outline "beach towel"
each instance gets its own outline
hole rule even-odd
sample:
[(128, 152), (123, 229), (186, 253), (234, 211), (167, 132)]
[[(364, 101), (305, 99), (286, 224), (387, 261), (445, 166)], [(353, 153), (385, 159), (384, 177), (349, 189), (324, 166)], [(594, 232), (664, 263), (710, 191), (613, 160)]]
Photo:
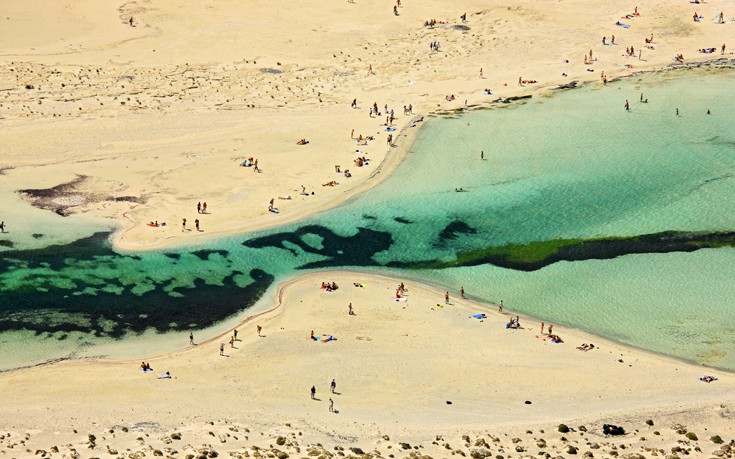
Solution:
[(486, 317), (486, 315), (484, 314), (475, 314), (471, 317), (478, 319), (485, 319)]
[(627, 29), (628, 28), (630, 28), (630, 25), (622, 23), (621, 23), (617, 24), (617, 25)]
[(399, 301), (407, 301), (407, 298), (403, 297), (394, 297), (394, 300), (398, 302)]
[(167, 372), (158, 375), (158, 379), (170, 379), (172, 378), (169, 372)]

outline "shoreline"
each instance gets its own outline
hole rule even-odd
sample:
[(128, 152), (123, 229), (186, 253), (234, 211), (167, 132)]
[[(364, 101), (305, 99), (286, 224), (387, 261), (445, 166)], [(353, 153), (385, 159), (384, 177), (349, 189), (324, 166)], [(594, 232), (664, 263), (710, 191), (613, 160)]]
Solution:
[[(269, 297), (263, 297), (258, 303), (264, 302), (264, 308), (251, 312), (249, 307), (236, 317), (225, 320), (233, 324), (226, 332), (217, 334), (197, 343), (197, 345), (212, 344), (228, 337), (233, 329), (239, 329), (259, 318), (266, 320), (274, 318), (286, 312), (285, 295), (294, 286), (333, 276), (353, 276), (383, 282), (397, 282), (401, 278), (409, 280), (411, 284), (425, 292), (430, 292), (439, 300), (443, 297), (442, 288), (429, 284), (408, 272), (395, 269), (381, 270), (389, 273), (380, 272), (376, 269), (367, 271), (356, 269), (331, 269), (315, 270), (305, 273), (294, 273), (275, 283), (272, 288), (273, 292)], [(595, 334), (586, 330), (567, 326), (560, 323), (554, 324), (557, 329), (561, 327), (572, 336), (584, 335), (608, 346), (615, 346), (631, 352), (642, 353), (672, 364), (683, 364), (735, 375), (735, 370), (715, 367), (667, 354), (657, 352)], [(196, 349), (184, 345), (171, 351), (158, 354), (146, 354), (128, 358), (86, 357), (77, 358), (71, 357), (63, 357), (36, 364), (4, 370), (0, 370), (0, 374), (26, 370), (39, 367), (50, 366), (67, 362), (87, 362), (105, 364), (135, 363), (139, 360), (157, 360), (178, 357)], [(474, 308), (486, 309), (484, 313), (498, 318), (518, 316), (524, 323), (533, 323), (535, 328), (546, 320), (527, 314), (515, 312), (505, 307), (502, 315), (497, 312), (498, 304), (468, 296), (462, 303), (474, 303)], [(175, 332), (169, 332), (172, 336)]]
[[(113, 230), (110, 240), (113, 250), (122, 253), (131, 253), (153, 251), (168, 248), (178, 248), (209, 243), (213, 240), (239, 235), (246, 235), (300, 222), (343, 205), (380, 184), (400, 165), (413, 148), (418, 137), (428, 126), (433, 118), (449, 118), (479, 110), (490, 110), (518, 103), (523, 104), (525, 99), (542, 96), (553, 97), (568, 90), (580, 89), (602, 84), (596, 77), (576, 81), (576, 87), (563, 87), (570, 82), (561, 79), (553, 80), (540, 86), (524, 87), (520, 90), (514, 88), (508, 96), (486, 101), (479, 101), (453, 109), (439, 109), (431, 110), (424, 115), (416, 115), (399, 129), (395, 140), (400, 140), (394, 147), (390, 147), (377, 167), (362, 181), (353, 187), (344, 191), (338, 198), (333, 199), (317, 209), (298, 209), (286, 215), (280, 214), (278, 223), (256, 221), (237, 228), (209, 231), (195, 240), (182, 239), (176, 235), (153, 242), (139, 243), (122, 241), (127, 233), (139, 224), (128, 210), (118, 213), (117, 228)], [(729, 68), (735, 65), (735, 59), (726, 57), (712, 57), (690, 62), (653, 66), (614, 77), (607, 81), (609, 85), (621, 80), (668, 72), (682, 72), (699, 69), (716, 69)], [(416, 130), (412, 126), (418, 118), (423, 118)], [(129, 221), (130, 225), (119, 225), (123, 221)], [(68, 185), (63, 183), (58, 186)]]
[[(662, 417), (687, 426), (705, 442), (711, 433), (725, 435), (714, 421), (724, 406), (735, 404), (731, 391), (735, 378), (732, 372), (714, 372), (720, 380), (708, 385), (694, 379), (710, 369), (624, 345), (562, 326), (554, 327), (565, 343), (555, 345), (537, 337), (538, 321), (523, 315), (520, 330), (505, 330), (502, 325), (514, 312), (500, 316), (492, 306), (469, 300), (454, 299), (440, 310), (428, 307), (444, 298), (440, 288), (409, 282), (406, 303), (389, 299), (399, 276), (340, 270), (316, 272), (284, 279), (268, 298), (272, 306), (255, 314), (246, 314), (235, 326), (240, 332), (234, 348), (225, 347), (226, 358), (216, 356), (218, 342), (224, 342), (228, 333), (164, 354), (145, 359), (155, 370), (151, 376), (136, 370), (141, 358), (125, 360), (86, 359), (65, 361), (0, 373), (0, 386), (8, 400), (0, 410), (6, 431), (31, 433), (26, 442), (51, 442), (44, 445), (85, 443), (87, 431), (115, 447), (137, 438), (139, 429), (152, 435), (145, 442), (155, 444), (176, 431), (191, 442), (215, 441), (231, 427), (250, 429), (245, 445), (271, 442), (285, 431), (304, 434), (300, 442), (350, 445), (379, 442), (378, 448), (404, 441), (419, 442), (432, 449), (427, 441), (437, 435), (451, 437), (507, 432), (546, 429), (546, 438), (557, 435), (556, 424), (586, 425), (597, 442), (607, 441), (600, 431), (603, 421), (626, 427), (625, 443), (637, 438), (635, 429), (661, 430), (667, 439)], [(317, 333), (335, 333), (338, 339), (331, 343), (309, 341), (308, 330), (313, 327)], [(230, 435), (217, 449), (239, 446), (243, 438), (229, 429)], [(331, 294), (318, 289), (323, 280), (336, 280), (340, 288)], [(340, 414), (335, 417), (326, 410), (326, 397), (334, 398)], [(55, 398), (59, 415), (50, 415), (45, 407), (49, 396)], [(306, 390), (316, 380), (318, 401), (309, 402)], [(324, 385), (336, 376), (338, 395), (329, 395)], [(49, 388), (25, 383), (50, 378), (57, 382)], [(347, 301), (354, 301), (357, 316), (350, 317), (343, 311)], [(596, 348), (586, 353), (573, 348), (583, 342), (593, 342)], [(78, 407), (71, 422), (64, 415), (67, 405)], [(155, 374), (169, 369), (171, 380), (155, 379)], [(480, 310), (488, 316), (482, 322), (468, 317)], [(655, 419), (655, 427), (643, 427), (643, 419)], [(263, 325), (263, 337), (255, 336), (255, 325)], [(278, 373), (280, 384), (264, 384)], [(354, 287), (349, 281), (361, 282), (363, 287)], [(105, 403), (113, 393), (116, 403)], [(465, 442), (453, 440), (455, 448)], [(460, 359), (448, 366), (448, 359)]]

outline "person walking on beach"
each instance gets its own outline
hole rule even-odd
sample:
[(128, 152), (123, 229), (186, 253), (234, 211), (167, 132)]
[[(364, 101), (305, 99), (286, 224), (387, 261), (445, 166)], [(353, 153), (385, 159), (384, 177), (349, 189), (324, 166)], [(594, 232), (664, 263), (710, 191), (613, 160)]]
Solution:
[(460, 290), (460, 293), (461, 299), (465, 299), (465, 292), (463, 286), (462, 286)]
[(629, 102), (630, 101), (626, 100), (625, 105), (625, 110), (628, 111), (630, 110)]
[(481, 151), (481, 160), (484, 160), (484, 151)]
[(726, 47), (726, 46), (724, 43), (721, 48), (721, 55), (724, 55)]
[(3, 220), (1, 223), (0, 221), (0, 232), (3, 233), (5, 232), (5, 224)]
[(204, 202), (202, 208), (202, 212), (200, 213), (205, 214), (207, 213), (207, 204), (208, 203)]
[(483, 72), (483, 68), (480, 68), (480, 78), (484, 78)]
[(447, 292), (445, 292), (445, 303), (448, 304), (449, 304), (449, 293)]
[(348, 315), (349, 315), (353, 316), (357, 314), (355, 314), (352, 306), (352, 303), (349, 303), (348, 308)]
[(334, 403), (332, 399), (330, 397), (329, 402), (329, 412), (334, 412)]
[(680, 116), (679, 110), (680, 109), (676, 108), (676, 116)]
[(198, 201), (197, 208), (197, 213), (201, 213), (202, 206), (200, 201), (199, 203)]
[(233, 331), (233, 336), (236, 341), (237, 339), (238, 331), (239, 330), (235, 329)]
[(548, 335), (551, 335), (553, 330), (553, 324), (549, 324), (548, 329)]
[(199, 232), (200, 231), (199, 220), (200, 219), (195, 219), (195, 227), (197, 232)]
[(544, 332), (545, 324), (543, 321), (541, 324), (541, 334), (545, 333)]
[(255, 326), (257, 327), (257, 333), (259, 337), (261, 337), (262, 327), (259, 325)]
[(220, 345), (220, 354), (218, 355), (223, 356), (224, 356), (224, 351), (225, 345), (226, 344), (222, 343)]
[(193, 332), (190, 332), (189, 339), (189, 341), (190, 345), (194, 345), (194, 341)]
[(186, 229), (186, 220), (187, 222), (186, 218), (183, 218), (182, 221), (182, 231), (183, 233)]
[(503, 300), (500, 300), (499, 307), (499, 312), (502, 316), (503, 312)]
[(234, 349), (234, 337), (232, 337), (229, 342), (229, 343), (232, 349), (233, 347)]
[(336, 390), (336, 382), (333, 378), (330, 384), (330, 392), (334, 394)]
[(316, 389), (315, 386), (312, 386), (310, 390), (311, 399), (314, 400), (315, 400)]

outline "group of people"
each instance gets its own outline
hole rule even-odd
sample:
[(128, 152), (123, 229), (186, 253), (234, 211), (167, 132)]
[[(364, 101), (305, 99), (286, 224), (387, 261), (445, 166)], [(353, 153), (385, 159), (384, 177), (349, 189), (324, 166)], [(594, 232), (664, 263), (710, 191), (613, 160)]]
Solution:
[[(331, 394), (340, 395), (336, 393), (336, 382), (333, 378), (330, 384), (330, 390)], [(334, 403), (332, 398), (329, 398), (328, 405), (329, 412), (338, 412), (334, 408)], [(312, 400), (318, 400), (316, 397), (316, 387), (312, 386), (310, 389), (310, 396)]]
[(245, 167), (253, 167), (254, 172), (260, 172), (260, 170), (258, 164), (258, 159), (254, 159), (253, 157), (249, 157), (248, 159), (243, 161), (240, 165), (240, 166)]
[(594, 344), (590, 343), (583, 343), (582, 345), (577, 347), (577, 349), (584, 351), (588, 351), (593, 349), (595, 348)]
[(337, 283), (333, 282), (322, 282), (321, 285), (321, 289), (327, 291), (334, 291), (338, 289)]
[(437, 40), (436, 42), (431, 42), (430, 45), (430, 50), (433, 51), (437, 52), (440, 51), (440, 44)]

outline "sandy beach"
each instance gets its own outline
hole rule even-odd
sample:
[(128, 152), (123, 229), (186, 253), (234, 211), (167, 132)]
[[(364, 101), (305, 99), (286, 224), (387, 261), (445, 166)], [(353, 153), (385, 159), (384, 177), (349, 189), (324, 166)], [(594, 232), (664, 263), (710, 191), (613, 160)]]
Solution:
[[(720, 45), (735, 41), (726, 1), (695, 5), (685, 2), (649, 1), (628, 5), (591, 5), (586, 2), (522, 2), (510, 7), (474, 1), (403, 3), (394, 16), (392, 6), (369, 2), (332, 1), (293, 8), (281, 2), (206, 1), (195, 5), (169, 0), (101, 5), (97, 2), (40, 2), (29, 8), (24, 2), (5, 2), (0, 12), (3, 20), (0, 97), (2, 194), (13, 206), (5, 220), (9, 228), (22, 220), (29, 203), (62, 215), (102, 218), (118, 229), (113, 242), (122, 250), (141, 250), (293, 222), (336, 205), (378, 183), (409, 150), (416, 128), (407, 128), (416, 118), (468, 107), (480, 107), (500, 98), (545, 93), (563, 83), (591, 81), (601, 85), (602, 71), (609, 78), (675, 65), (671, 58), (682, 53), (687, 63), (721, 58)], [(260, 172), (240, 165), (249, 158), (258, 159)], [(386, 132), (386, 109), (394, 113), (393, 132)], [(711, 16), (724, 9), (726, 24), (710, 21)], [(698, 48), (716, 47), (714, 54), (697, 53)], [(208, 203), (207, 213), (197, 213), (197, 203)], [(697, 23), (691, 19), (696, 9), (705, 17)], [(48, 18), (44, 24), (27, 25), (38, 17)], [(375, 103), (380, 114), (371, 118), (369, 110)], [(369, 161), (360, 168), (354, 162), (359, 156)], [(272, 198), (279, 214), (267, 210)], [(394, 135), (394, 147), (388, 147), (387, 135)], [(359, 146), (358, 136), (373, 138)], [(36, 190), (36, 194), (15, 194), (20, 190)], [(411, 116), (403, 113), (403, 106), (412, 106)], [(200, 46), (215, 39), (217, 46)], [(34, 199), (39, 193), (51, 199)]]
[[(568, 83), (602, 85), (618, 77), (681, 65), (721, 59), (733, 59), (735, 7), (724, 0), (695, 4), (687, 1), (647, 0), (636, 3), (522, 0), (511, 5), (475, 0), (400, 3), (354, 0), (303, 3), (223, 0), (37, 1), (5, 0), (0, 7), (0, 218), (11, 230), (6, 239), (35, 230), (38, 209), (53, 216), (53, 225), (105, 224), (114, 229), (113, 245), (124, 252), (194, 244), (206, 238), (249, 232), (300, 220), (341, 204), (378, 184), (407, 156), (416, 137), (437, 116), (488, 107), (510, 97), (547, 94)], [(167, 355), (150, 348), (135, 361), (71, 360), (0, 373), (0, 457), (449, 457), (651, 457), (735, 457), (734, 375), (621, 345), (577, 330), (553, 327), (564, 342), (554, 344), (537, 319), (520, 316), (521, 329), (506, 329), (513, 312), (459, 297), (458, 286), (446, 303), (443, 290), (410, 282), (404, 299), (395, 299), (399, 277), (338, 270), (298, 276), (278, 287), (269, 310), (244, 319), (231, 346), (229, 334), (202, 342), (182, 334), (180, 350)], [(604, 436), (603, 424), (624, 426), (625, 436)], [(330, 293), (319, 286), (334, 281), (340, 288)], [(141, 360), (150, 363), (152, 372), (140, 371)], [(719, 378), (710, 384), (699, 379), (707, 374)]]
[[(12, 458), (57, 446), (61, 458), (73, 448), (88, 458), (111, 449), (123, 453), (173, 447), (184, 457), (184, 445), (210, 445), (220, 453), (266, 448), (282, 435), (303, 448), (321, 443), (327, 448), (356, 446), (409, 457), (399, 443), (422, 444), (421, 454), (444, 458), (449, 452), (443, 443), (470, 454), (477, 437), (485, 438), (494, 454), (518, 455), (515, 446), (565, 455), (569, 444), (580, 449), (579, 454), (597, 442), (607, 458), (613, 446), (648, 455), (644, 448), (700, 447), (693, 455), (707, 455), (719, 447), (708, 439), (719, 434), (728, 443), (733, 436), (733, 375), (619, 345), (560, 325), (552, 329), (564, 342), (553, 344), (536, 319), (520, 317), (521, 329), (506, 329), (506, 324), (515, 314), (451, 294), (447, 304), (443, 292), (424, 285), (408, 283), (402, 301), (394, 298), (401, 279), (356, 272), (320, 272), (298, 277), (282, 285), (273, 296), (273, 307), (241, 322), (233, 348), (228, 342), (232, 332), (205, 342), (188, 345), (188, 335), (180, 336), (183, 349), (172, 354), (138, 359), (149, 363), (153, 371), (142, 372), (139, 361), (71, 360), (0, 374), (4, 402), (0, 411), (6, 436), (1, 454)], [(603, 436), (602, 424), (621, 425), (628, 433), (620, 438)], [(698, 435), (698, 443), (671, 429), (677, 423)], [(578, 431), (562, 436), (556, 429), (561, 422)], [(320, 288), (322, 282), (337, 283), (338, 289), (330, 292)], [(705, 384), (698, 377), (714, 374), (719, 380)], [(584, 344), (595, 344), (591, 351), (576, 349)], [(461, 435), (470, 435), (472, 446), (461, 440)], [(310, 399), (310, 387), (316, 387), (316, 400)], [(90, 447), (88, 434), (99, 439)], [(171, 444), (171, 433), (183, 437)], [(172, 379), (158, 379), (168, 370)], [(329, 391), (332, 379), (336, 384), (335, 394)], [(535, 446), (541, 437), (549, 446)], [(336, 412), (328, 411), (331, 397)], [(347, 314), (350, 302), (354, 315)]]

